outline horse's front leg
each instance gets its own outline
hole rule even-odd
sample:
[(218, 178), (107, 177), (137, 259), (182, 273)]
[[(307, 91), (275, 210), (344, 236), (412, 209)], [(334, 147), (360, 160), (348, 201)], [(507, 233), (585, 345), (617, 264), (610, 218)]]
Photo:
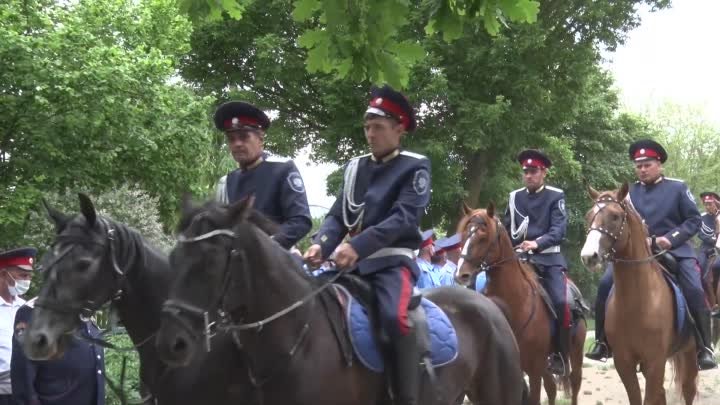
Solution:
[(548, 405), (555, 405), (557, 394), (557, 385), (553, 376), (549, 371), (546, 371), (542, 378), (544, 387), (547, 397), (547, 401)]
[(666, 405), (666, 395), (664, 387), (665, 364), (665, 360), (655, 360), (651, 361), (648, 361), (648, 365), (642, 369), (646, 380), (645, 389), (645, 405)]
[(529, 381), (529, 405), (540, 405), (541, 387), (541, 373), (531, 373), (533, 374), (528, 373)]
[(642, 405), (642, 397), (636, 372), (637, 362), (632, 360), (623, 360), (616, 352), (615, 359), (615, 366), (617, 371), (626, 390), (628, 397), (629, 405)]

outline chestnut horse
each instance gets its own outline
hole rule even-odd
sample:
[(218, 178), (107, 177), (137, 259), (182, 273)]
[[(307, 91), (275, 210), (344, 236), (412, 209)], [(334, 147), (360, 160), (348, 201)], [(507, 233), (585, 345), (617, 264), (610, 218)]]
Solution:
[[(618, 191), (597, 192), (590, 187), (589, 192), (594, 204), (586, 216), (588, 232), (581, 256), (584, 263), (589, 269), (597, 270), (604, 269), (603, 263), (612, 262), (614, 266), (614, 293), (610, 296), (607, 304), (605, 325), (606, 337), (613, 351), (615, 367), (625, 387), (631, 405), (666, 405), (664, 384), (666, 359), (671, 359), (674, 366), (676, 385), (681, 389), (686, 405), (691, 405), (697, 393), (697, 370), (695, 341), (690, 333), (679, 333), (674, 326), (676, 314), (673, 294), (646, 241), (647, 231), (638, 213), (626, 200), (629, 188), (626, 182)], [(643, 402), (637, 375), (638, 365), (645, 378), (645, 402)]]
[[(511, 315), (511, 324), (520, 349), (522, 370), (529, 376), (530, 389), (528, 403), (534, 405), (540, 405), (541, 382), (544, 383), (549, 405), (555, 404), (556, 390), (555, 378), (547, 369), (547, 359), (553, 348), (551, 333), (551, 316), (540, 293), (541, 288), (530, 265), (520, 260), (514, 252), (509, 236), (499, 219), (495, 218), (495, 209), (492, 203), (485, 209), (473, 210), (465, 206), (465, 216), (459, 221), (458, 232), (462, 234), (465, 258), (455, 274), (458, 283), (466, 285), (481, 271), (487, 271), (488, 278), (487, 296), (497, 297), (506, 303)], [(571, 341), (570, 354), (571, 371), (569, 375), (560, 379), (561, 387), (571, 396), (573, 405), (577, 404), (582, 378), (583, 347), (586, 335), (586, 326), (584, 318), (577, 326)]]

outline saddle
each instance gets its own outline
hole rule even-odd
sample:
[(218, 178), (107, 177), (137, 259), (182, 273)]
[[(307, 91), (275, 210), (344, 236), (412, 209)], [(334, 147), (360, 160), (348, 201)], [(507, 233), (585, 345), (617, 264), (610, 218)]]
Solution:
[[(572, 317), (572, 325), (577, 325), (577, 320), (584, 319), (586, 314), (590, 313), (590, 308), (588, 304), (584, 299), (579, 289), (572, 280), (568, 276), (568, 281), (565, 295), (569, 297), (568, 304), (569, 304)], [(554, 321), (558, 319), (558, 315), (555, 311), (551, 298), (541, 283), (538, 283), (539, 293), (543, 300), (550, 314), (552, 320)], [(521, 260), (531, 266), (538, 282), (543, 278), (539, 274), (537, 264), (533, 262), (531, 258), (526, 255), (522, 255)]]

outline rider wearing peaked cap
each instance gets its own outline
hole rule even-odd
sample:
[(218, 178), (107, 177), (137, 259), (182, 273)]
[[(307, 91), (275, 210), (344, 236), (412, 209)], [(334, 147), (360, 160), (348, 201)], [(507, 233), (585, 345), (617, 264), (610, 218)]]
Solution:
[[(694, 249), (689, 240), (699, 231), (701, 224), (701, 217), (693, 195), (686, 184), (681, 180), (665, 177), (662, 172), (662, 164), (669, 157), (662, 145), (652, 140), (640, 140), (629, 146), (629, 156), (635, 165), (635, 171), (638, 181), (630, 185), (628, 199), (645, 223), (653, 241), (653, 251), (665, 250), (674, 257), (678, 265), (677, 279), (697, 328), (696, 344), (699, 369), (704, 370), (717, 367), (713, 356), (710, 332), (710, 311), (707, 305), (701, 281), (701, 272)], [(595, 310), (596, 314), (596, 343), (586, 357), (597, 360), (609, 357), (611, 353), (606, 341), (604, 331), (605, 306), (613, 281), (612, 275), (613, 267), (610, 263), (599, 285)]]
[(353, 268), (357, 263), (357, 272), (372, 285), (376, 293), (379, 322), (391, 341), (389, 359), (391, 366), (396, 405), (414, 405), (418, 403), (420, 376), (418, 366), (421, 355), (415, 329), (408, 317), (408, 308), (413, 289), (420, 273), (413, 253), (424, 240), (418, 228), (430, 198), (430, 161), (424, 156), (401, 149), (400, 142), (405, 133), (414, 130), (416, 126), (414, 111), (405, 97), (388, 86), (371, 89), (370, 99), (364, 117), (364, 131), (371, 153), (351, 159), (345, 167), (341, 192), (313, 240), (313, 244), (304, 256), (312, 265), (318, 265), (333, 254), (338, 268)]
[(272, 123), (264, 112), (255, 106), (246, 102), (232, 101), (223, 104), (218, 108), (214, 116), (214, 122), (217, 128), (225, 133), (228, 147), (239, 168), (222, 177), (217, 184), (216, 193), (216, 200), (227, 204), (236, 202), (250, 195), (255, 196), (254, 207), (280, 226), (280, 231), (271, 237), (287, 250), (305, 236), (312, 227), (310, 212), (303, 180), (297, 168), (292, 160), (270, 155), (264, 151), (264, 143), (265, 133)]
[(566, 235), (568, 219), (565, 208), (565, 196), (563, 190), (545, 185), (545, 178), (552, 162), (547, 155), (537, 149), (525, 149), (516, 158), (522, 168), (525, 187), (510, 193), (508, 207), (502, 221), (509, 234), (515, 249), (533, 253), (532, 262), (540, 276), (540, 280), (550, 297), (557, 315), (557, 331), (555, 335), (555, 349), (548, 360), (548, 369), (554, 374), (564, 376), (569, 374), (570, 370), (568, 359), (571, 335), (571, 314), (567, 296), (567, 263), (560, 249), (560, 245)]

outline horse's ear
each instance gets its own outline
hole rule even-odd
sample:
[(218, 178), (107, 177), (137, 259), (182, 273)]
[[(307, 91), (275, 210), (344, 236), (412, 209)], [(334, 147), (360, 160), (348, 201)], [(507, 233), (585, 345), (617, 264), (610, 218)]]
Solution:
[(50, 206), (48, 202), (44, 198), (41, 200), (44, 208), (49, 218), (55, 223), (56, 231), (59, 234), (66, 226), (70, 222), (71, 218), (58, 210)]
[(487, 206), (486, 211), (487, 215), (491, 218), (494, 218), (495, 210), (495, 203), (492, 201), (490, 201)]
[(591, 186), (588, 183), (587, 188), (587, 190), (588, 194), (593, 201), (596, 201), (600, 195), (600, 193)]
[(246, 221), (251, 214), (255, 199), (255, 196), (251, 194), (248, 196), (233, 204), (229, 208), (229, 217), (232, 224), (235, 224)]
[(80, 206), (81, 212), (86, 219), (87, 225), (92, 228), (96, 223), (97, 215), (95, 208), (92, 202), (88, 196), (82, 193), (78, 193), (79, 200), (80, 202)]
[(616, 196), (618, 201), (623, 201), (626, 197), (628, 193), (629, 189), (629, 186), (627, 182), (624, 182), (621, 187), (618, 191), (617, 196)]
[(194, 205), (192, 199), (192, 195), (191, 193), (186, 191), (182, 194), (181, 199), (181, 211), (183, 216), (187, 215), (193, 211), (194, 209)]
[(469, 206), (464, 200), (463, 203), (463, 210), (465, 215), (471, 215), (473, 211), (473, 209), (469, 207)]

